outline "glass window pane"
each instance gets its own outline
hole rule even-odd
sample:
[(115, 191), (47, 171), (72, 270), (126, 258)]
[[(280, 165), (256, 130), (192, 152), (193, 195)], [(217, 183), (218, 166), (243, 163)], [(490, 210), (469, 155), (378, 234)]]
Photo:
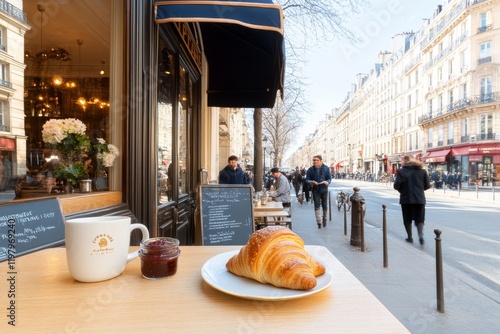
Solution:
[(173, 114), (172, 95), (174, 72), (174, 59), (173, 52), (167, 48), (165, 44), (160, 42), (159, 54), (158, 79), (158, 100), (157, 104), (158, 122), (158, 173), (157, 177), (158, 181), (158, 199), (159, 203), (164, 203), (172, 200), (172, 149), (173, 127)]
[(179, 84), (179, 178), (180, 182), (179, 187), (179, 194), (187, 194), (187, 172), (189, 167), (188, 164), (189, 143), (188, 134), (188, 115), (190, 111), (190, 94), (191, 90), (189, 76), (183, 67), (180, 69)]

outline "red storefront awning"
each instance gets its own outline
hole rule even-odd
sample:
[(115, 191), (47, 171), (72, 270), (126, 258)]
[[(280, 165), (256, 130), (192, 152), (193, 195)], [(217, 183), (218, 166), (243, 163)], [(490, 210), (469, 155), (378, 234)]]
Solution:
[(339, 161), (339, 162), (335, 164), (335, 168), (342, 168), (343, 167), (342, 162), (343, 164), (343, 161)]
[(447, 157), (451, 150), (452, 149), (443, 149), (445, 150), (440, 150), (429, 152), (422, 158), (423, 160), (424, 161), (428, 163), (435, 162), (444, 162), (446, 159), (446, 155)]
[(11, 151), (15, 151), (15, 143), (14, 139), (8, 138), (0, 138), (0, 150)]
[(470, 146), (463, 146), (461, 147), (453, 147), (451, 151), (451, 155), (454, 156), (464, 156), (469, 155), (469, 150)]

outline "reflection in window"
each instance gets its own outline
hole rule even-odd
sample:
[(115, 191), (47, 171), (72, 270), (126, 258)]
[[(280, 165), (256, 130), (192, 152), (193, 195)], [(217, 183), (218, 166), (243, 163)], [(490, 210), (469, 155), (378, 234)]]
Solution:
[(179, 195), (183, 194), (187, 194), (187, 188), (188, 160), (189, 147), (188, 128), (188, 116), (191, 111), (191, 83), (188, 75), (184, 68), (181, 68), (179, 75), (179, 100), (178, 104), (179, 108), (179, 177)]
[(158, 67), (158, 100), (157, 104), (158, 130), (158, 173), (157, 177), (158, 195), (158, 203), (165, 203), (172, 200), (172, 161), (173, 115), (172, 94), (173, 82), (174, 78), (173, 67), (174, 60), (173, 53), (167, 48), (163, 42), (160, 42), (159, 66)]

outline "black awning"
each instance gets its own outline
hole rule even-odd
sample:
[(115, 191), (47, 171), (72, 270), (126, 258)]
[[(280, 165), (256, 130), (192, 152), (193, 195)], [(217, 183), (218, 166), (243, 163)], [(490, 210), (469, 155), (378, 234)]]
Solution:
[(274, 106), (278, 89), (283, 93), (284, 67), (283, 21), (282, 10), (280, 6), (273, 4), (271, 0), (244, 0), (227, 2), (221, 1), (200, 0), (196, 1), (188, 0), (181, 1), (155, 1), (155, 17), (157, 23), (172, 22), (200, 22), (204, 51), (208, 64), (208, 105), (222, 107), (237, 107), (270, 108)]

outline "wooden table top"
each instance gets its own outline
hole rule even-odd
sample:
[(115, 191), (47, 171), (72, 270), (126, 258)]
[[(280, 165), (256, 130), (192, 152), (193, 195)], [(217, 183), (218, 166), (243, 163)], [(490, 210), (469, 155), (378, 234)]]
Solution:
[[(255, 301), (232, 296), (214, 289), (203, 280), (200, 273), (203, 264), (214, 256), (232, 250), (237, 250), (242, 246), (183, 246), (181, 250), (177, 273), (169, 278), (155, 281), (142, 278), (140, 271), (140, 260), (136, 259), (128, 263), (123, 274), (111, 280), (94, 283), (79, 283), (69, 275), (64, 248), (47, 249), (16, 258), (12, 271), (16, 281), (16, 296), (9, 301), (15, 303), (16, 328), (8, 326), (6, 317), (0, 324), (0, 333), (6, 329), (29, 333), (42, 332), (117, 333), (177, 332), (184, 333), (307, 333), (315, 332), (330, 333), (410, 333), (324, 246), (313, 246), (312, 256), (319, 257), (333, 272), (333, 284), (325, 290), (303, 298), (283, 301)], [(0, 285), (5, 297), (8, 291), (5, 278)], [(6, 304), (3, 297), (4, 316)]]
[(288, 217), (290, 213), (287, 211), (282, 210), (280, 211), (274, 211), (270, 210), (272, 211), (255, 211), (254, 214), (254, 218), (274, 217)]
[(268, 201), (266, 205), (261, 205), (260, 202), (257, 202), (255, 206), (254, 204), (254, 212), (263, 211), (271, 211), (275, 210), (278, 211), (283, 210), (283, 206), (282, 202), (270, 201)]

